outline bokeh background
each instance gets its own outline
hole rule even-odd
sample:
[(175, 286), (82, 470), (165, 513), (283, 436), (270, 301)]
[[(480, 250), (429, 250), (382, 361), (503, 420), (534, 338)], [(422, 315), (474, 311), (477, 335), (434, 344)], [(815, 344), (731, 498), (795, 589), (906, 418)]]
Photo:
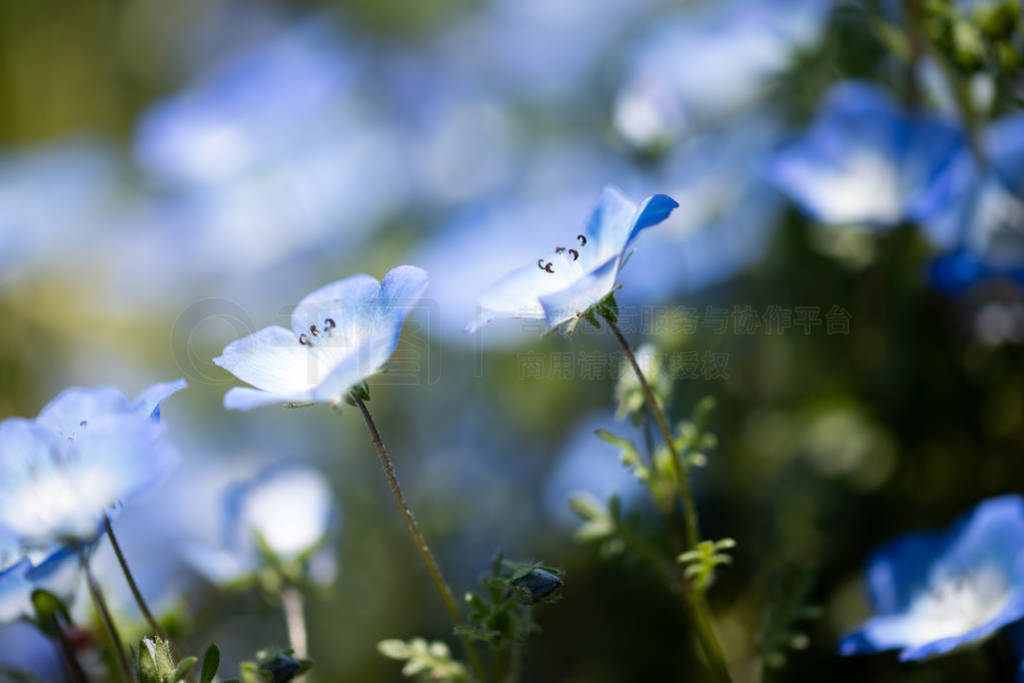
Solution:
[[(412, 262), (432, 273), (426, 302), (406, 331), (396, 372), (372, 384), (372, 407), (418, 515), (457, 593), (471, 587), (499, 545), (509, 557), (544, 560), (567, 570), (563, 601), (537, 611), (543, 631), (527, 648), (522, 681), (689, 681), (696, 657), (678, 605), (652, 570), (571, 540), (576, 524), (565, 503), (570, 492), (619, 493), (652, 539), (660, 537), (658, 518), (595, 428), (631, 432), (615, 415), (614, 390), (621, 358), (606, 332), (581, 329), (571, 340), (521, 325), (494, 326), (475, 338), (462, 334), (480, 290), (501, 274), (575, 235), (606, 182), (636, 198), (666, 191), (682, 204), (669, 221), (641, 236), (618, 295), (630, 341), (655, 343), (676, 375), (669, 410), (681, 420), (705, 394), (718, 401), (710, 423), (720, 443), (694, 481), (707, 537), (736, 539), (735, 563), (720, 574), (710, 596), (738, 679), (886, 681), (1000, 680), (1005, 662), (992, 646), (929, 663), (897, 667), (894, 655), (840, 660), (836, 640), (868, 613), (858, 570), (873, 545), (908, 529), (941, 526), (985, 496), (1022, 488), (1024, 298), (1012, 280), (994, 279), (951, 294), (929, 280), (929, 264), (940, 251), (918, 227), (818, 226), (790, 203), (766, 171), (772, 153), (803, 130), (834, 82), (865, 77), (899, 93), (908, 71), (885, 40), (886, 5), (848, 2), (601, 0), (396, 0), (265, 3), (220, 0), (60, 2), (0, 3), (0, 416), (33, 415), (64, 386), (114, 384), (131, 394), (155, 381), (185, 377), (191, 386), (162, 410), (184, 463), (167, 485), (120, 516), (121, 541), (151, 601), (181, 614), (186, 651), (217, 641), (229, 666), (261, 647), (286, 644), (280, 611), (255, 595), (217, 591), (182, 559), (183, 546), (218, 534), (222, 486), (268, 462), (294, 458), (327, 472), (342, 511), (337, 581), (308, 604), (315, 680), (398, 681), (399, 667), (374, 649), (379, 639), (423, 635), (453, 642), (445, 615), (405, 533), (358, 415), (317, 408), (230, 413), (220, 403), (234, 380), (209, 362), (228, 341), (266, 325), (286, 323), (288, 307), (319, 285), (361, 271), (380, 277), (393, 265)], [(48, 681), (61, 674), (52, 649), (22, 624), (0, 630), (0, 662)], [(100, 548), (99, 569), (124, 619), (139, 619), (106, 548)], [(948, 107), (923, 68), (924, 97)]]

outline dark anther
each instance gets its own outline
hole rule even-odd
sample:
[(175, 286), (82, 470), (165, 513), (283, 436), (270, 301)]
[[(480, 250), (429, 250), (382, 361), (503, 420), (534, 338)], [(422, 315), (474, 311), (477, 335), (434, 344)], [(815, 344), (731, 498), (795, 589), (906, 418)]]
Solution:
[(579, 258), (579, 252), (575, 249), (569, 249), (568, 252), (572, 257), (573, 262)]
[(313, 344), (308, 338), (306, 334), (299, 334), (299, 341), (300, 345), (304, 345), (308, 346), (312, 348)]
[(555, 248), (555, 253), (557, 254), (561, 254), (565, 252), (567, 248), (559, 246)]
[(587, 242), (587, 238), (583, 234), (579, 234), (578, 233), (577, 238), (579, 240), (580, 244), (581, 247), (586, 246)]
[(545, 265), (543, 269), (547, 272), (550, 273), (554, 273), (553, 265), (550, 261), (545, 264)]
[(324, 326), (325, 330), (329, 330), (334, 329), (336, 325), (335, 321), (331, 318), (325, 318), (324, 322)]
[(86, 427), (88, 423), (87, 424), (87, 420), (82, 420), (80, 423), (80, 427)]
[(319, 333), (317, 328), (315, 324), (314, 325), (310, 325), (309, 329), (313, 336), (318, 336)]

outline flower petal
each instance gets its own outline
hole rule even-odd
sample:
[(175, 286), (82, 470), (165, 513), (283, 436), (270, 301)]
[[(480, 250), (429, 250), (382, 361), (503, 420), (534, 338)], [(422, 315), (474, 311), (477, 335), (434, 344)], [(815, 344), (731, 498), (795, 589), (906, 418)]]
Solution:
[(231, 410), (248, 410), (273, 404), (300, 403), (313, 400), (311, 394), (296, 395), (288, 396), (246, 387), (233, 387), (226, 392), (223, 401), (224, 407)]
[(569, 287), (540, 298), (547, 326), (552, 328), (580, 315), (596, 304), (613, 291), (618, 270), (619, 260), (614, 255), (606, 263), (577, 281)]
[(306, 395), (317, 379), (316, 369), (306, 348), (300, 344), (292, 332), (280, 326), (271, 326), (232, 342), (224, 349), (221, 356), (214, 358), (212, 362), (230, 372), (240, 379), (263, 391), (283, 397), (297, 397)]
[(633, 225), (633, 219), (637, 211), (637, 205), (626, 197), (616, 187), (606, 186), (602, 191), (601, 195), (589, 219), (584, 232), (588, 240), (588, 246), (595, 250), (592, 263), (603, 263), (613, 256), (617, 256), (622, 252), (630, 238)]
[(295, 336), (302, 334), (311, 335), (311, 326), (316, 326), (318, 333), (323, 328), (325, 319), (330, 318), (336, 326), (331, 332), (332, 337), (339, 338), (352, 347), (368, 335), (376, 309), (376, 304), (380, 289), (378, 281), (369, 275), (359, 274), (326, 285), (305, 296), (292, 312), (291, 325)]
[(187, 382), (184, 378), (173, 381), (156, 383), (140, 392), (133, 400), (132, 407), (136, 413), (144, 416), (159, 419), (160, 415), (160, 404), (168, 397), (187, 387)]
[(365, 340), (355, 349), (341, 357), (321, 383), (312, 390), (313, 401), (322, 402), (333, 402), (342, 399), (351, 387), (373, 374), (389, 359), (397, 345), (401, 327), (389, 328), (380, 330), (373, 336)]
[(127, 398), (119, 389), (112, 387), (98, 387), (94, 388), (72, 387), (63, 391), (46, 405), (39, 414), (38, 421), (43, 425), (64, 437), (71, 437), (82, 427), (82, 423), (106, 415), (130, 412), (131, 408)]

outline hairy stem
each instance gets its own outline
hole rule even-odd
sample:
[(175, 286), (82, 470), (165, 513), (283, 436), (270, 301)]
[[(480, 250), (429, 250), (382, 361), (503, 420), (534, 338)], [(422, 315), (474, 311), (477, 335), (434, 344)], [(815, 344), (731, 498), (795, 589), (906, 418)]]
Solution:
[[(104, 515), (104, 524), (106, 532), (125, 579), (138, 606), (146, 621), (156, 636), (168, 643), (176, 661), (181, 661), (181, 655), (153, 614), (143, 596), (134, 578), (113, 528), (109, 515)], [(189, 683), (195, 683), (196, 679), (190, 670), (186, 675)]]
[(614, 322), (606, 321), (609, 327), (629, 361), (640, 384), (648, 407), (656, 422), (663, 439), (672, 457), (678, 486), (683, 506), (687, 549), (695, 547), (700, 539), (698, 518), (692, 490), (689, 483), (687, 463), (680, 456), (667, 420), (646, 378), (643, 373), (627, 340)]
[(134, 681), (131, 667), (122, 641), (104, 596), (90, 568), (87, 552), (82, 546), (78, 546), (78, 552), (81, 564), (91, 596), (109, 635), (114, 648), (117, 660), (125, 681)]
[[(455, 600), (426, 541), (406, 500), (400, 485), (392, 462), (375, 423), (363, 400), (357, 396), (353, 396), (355, 403), (361, 412), (370, 434), (395, 501), (400, 511), (408, 531), (452, 620), (456, 626), (462, 625), (463, 621)], [(459, 635), (478, 681), (482, 683), (486, 680), (483, 663), (473, 644), (467, 636)]]
[(301, 659), (307, 657), (308, 653), (307, 634), (304, 612), (304, 603), (302, 595), (298, 589), (293, 586), (288, 586), (282, 590), (281, 597), (290, 646), (296, 656)]
[[(627, 357), (641, 386), (648, 407), (655, 420), (672, 457), (679, 490), (683, 505), (686, 542), (688, 548), (695, 548), (700, 539), (699, 527), (695, 503), (689, 482), (687, 464), (678, 452), (667, 420), (628, 342), (615, 322), (608, 320), (607, 324)], [(681, 594), (690, 611), (697, 634), (709, 666), (717, 679), (724, 682), (731, 681), (725, 657), (714, 630), (709, 608), (703, 593), (692, 589), (674, 566), (665, 567), (663, 561), (658, 561), (670, 582)]]

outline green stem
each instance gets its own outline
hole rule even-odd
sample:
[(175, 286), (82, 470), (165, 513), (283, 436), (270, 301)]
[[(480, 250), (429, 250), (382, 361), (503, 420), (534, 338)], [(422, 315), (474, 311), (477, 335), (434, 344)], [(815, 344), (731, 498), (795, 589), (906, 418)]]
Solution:
[(979, 118), (968, 87), (958, 75), (954, 67), (930, 39), (923, 25), (925, 12), (923, 0), (904, 0), (904, 7), (907, 18), (907, 32), (911, 44), (931, 57), (939, 68), (953, 95), (964, 130), (970, 152), (978, 166), (982, 168), (987, 164), (981, 138)]
[(60, 618), (54, 615), (51, 619), (51, 625), (53, 628), (64, 660), (71, 680), (75, 683), (89, 683), (89, 679), (85, 673), (77, 657), (73, 643), (69, 639), (60, 622)]
[[(686, 540), (689, 549), (696, 547), (700, 539), (699, 526), (693, 494), (689, 483), (687, 464), (678, 451), (666, 418), (628, 342), (615, 322), (608, 320), (607, 324), (626, 355), (642, 388), (647, 405), (657, 424), (673, 460), (679, 490), (683, 505)], [(709, 608), (702, 592), (693, 590), (673, 565), (665, 570), (671, 584), (676, 586), (689, 608), (703, 650), (709, 666), (718, 680), (726, 682), (731, 681), (724, 654), (714, 631)]]
[[(354, 402), (361, 412), (370, 434), (395, 501), (400, 511), (408, 531), (452, 620), (456, 626), (461, 626), (463, 621), (451, 591), (444, 579), (433, 555), (403, 494), (392, 462), (375, 423), (363, 400), (353, 395)], [(485, 670), (481, 659), (470, 639), (464, 635), (459, 636), (479, 683), (486, 681)]]
[[(183, 658), (165, 631), (154, 616), (142, 594), (136, 582), (114, 531), (109, 515), (104, 515), (104, 524), (106, 532), (125, 579), (138, 606), (146, 621), (156, 636), (168, 643), (174, 657), (177, 662)], [(195, 676), (191, 671), (187, 673), (187, 678), (190, 683), (195, 683)]]
[(134, 681), (131, 667), (120, 636), (104, 596), (91, 570), (86, 551), (82, 546), (78, 546), (79, 559), (93, 600), (111, 640), (121, 672), (125, 681)]
[(643, 373), (627, 340), (614, 322), (607, 321), (609, 328), (622, 348), (631, 365), (644, 393), (646, 403), (657, 424), (663, 439), (672, 457), (678, 486), (683, 506), (687, 549), (695, 548), (700, 539), (698, 518), (692, 490), (689, 483), (687, 463), (681, 458), (667, 420), (646, 378)]
[(509, 645), (504, 644), (497, 648), (494, 659), (494, 679), (495, 683), (506, 683), (508, 677), (509, 653), (508, 654)]

